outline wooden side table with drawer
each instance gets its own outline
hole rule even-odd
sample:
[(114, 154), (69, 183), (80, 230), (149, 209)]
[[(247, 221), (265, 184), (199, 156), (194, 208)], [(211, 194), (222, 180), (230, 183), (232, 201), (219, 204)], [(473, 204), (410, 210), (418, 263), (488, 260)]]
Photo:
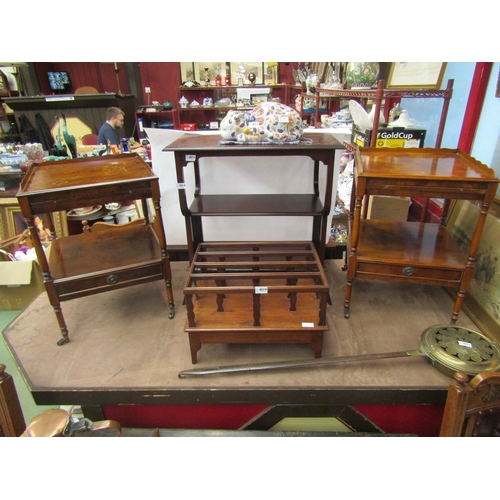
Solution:
[[(171, 283), (172, 275), (161, 213), (159, 181), (151, 169), (137, 154), (124, 154), (48, 162), (31, 167), (24, 178), (17, 196), (21, 209), (31, 233), (39, 264), (42, 270), (47, 293), (56, 315), (62, 336), (57, 344), (62, 345), (69, 341), (68, 331), (60, 304), (63, 301), (160, 279), (165, 280), (169, 309), (169, 317), (174, 318), (174, 303)], [(90, 206), (97, 206), (131, 199), (143, 200), (144, 223), (111, 227), (106, 231), (62, 237), (51, 242), (48, 260), (35, 228), (34, 219), (36, 215)], [(153, 199), (155, 213), (154, 221), (150, 223), (146, 199)]]
[[(355, 168), (350, 210), (351, 216), (346, 290), (343, 316), (349, 317), (354, 278), (373, 279), (452, 287), (459, 290), (451, 317), (451, 324), (455, 323), (471, 281), (478, 248), (487, 212), (494, 199), (499, 181), (494, 175), (494, 171), (462, 151), (450, 149), (363, 148), (356, 152)], [(445, 199), (443, 214), (440, 224), (417, 222), (385, 221), (362, 218), (363, 206), (369, 195), (403, 196)], [(467, 254), (462, 251), (446, 229), (445, 222), (451, 200), (474, 200), (480, 204), (481, 209)]]

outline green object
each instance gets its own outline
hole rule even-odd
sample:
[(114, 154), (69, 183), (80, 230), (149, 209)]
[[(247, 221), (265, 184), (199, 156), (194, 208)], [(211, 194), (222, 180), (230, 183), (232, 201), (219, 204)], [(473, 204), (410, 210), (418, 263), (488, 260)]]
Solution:
[(62, 114), (63, 120), (63, 134), (66, 144), (70, 151), (72, 158), (76, 158), (77, 156), (77, 152), (76, 141), (73, 135), (70, 135), (67, 128), (67, 121), (65, 116), (63, 112)]

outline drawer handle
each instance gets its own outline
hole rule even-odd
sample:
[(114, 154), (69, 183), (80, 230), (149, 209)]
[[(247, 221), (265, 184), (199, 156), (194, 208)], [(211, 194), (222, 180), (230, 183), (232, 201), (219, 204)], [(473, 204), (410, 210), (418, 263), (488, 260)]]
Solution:
[(114, 274), (112, 274), (108, 276), (106, 280), (108, 284), (113, 284), (117, 283), (118, 279), (118, 276)]
[(414, 268), (410, 266), (408, 266), (403, 268), (403, 274), (406, 276), (412, 276), (414, 273)]

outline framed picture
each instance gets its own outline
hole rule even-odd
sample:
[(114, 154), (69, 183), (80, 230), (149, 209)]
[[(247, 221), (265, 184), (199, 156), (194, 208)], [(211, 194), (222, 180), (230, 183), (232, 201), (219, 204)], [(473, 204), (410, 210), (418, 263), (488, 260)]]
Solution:
[(179, 62), (180, 65), (181, 85), (185, 82), (189, 80), (195, 81), (194, 66), (192, 62)]
[(255, 106), (261, 103), (266, 102), (269, 100), (269, 94), (250, 94), (250, 96), (251, 104)]
[(222, 62), (193, 62), (195, 79), (198, 83), (203, 84), (205, 80), (207, 71), (210, 79), (210, 85), (215, 86), (215, 79), (218, 74), (223, 82), (226, 75), (226, 67), (228, 63)]
[(386, 88), (415, 88), (438, 89), (440, 88), (446, 66), (445, 62), (392, 62)]
[[(27, 228), (27, 223), (21, 212), (17, 199), (13, 198), (0, 199), (0, 215), (2, 235), (0, 239), (7, 239), (23, 233)], [(67, 220), (65, 212), (54, 212), (52, 218), (55, 234), (59, 237), (68, 236), (68, 231)], [(34, 220), (41, 242), (47, 242), (51, 241), (47, 231), (49, 213), (36, 216)]]
[(267, 85), (279, 84), (279, 62), (263, 62), (264, 68), (264, 84)]
[(3, 97), (9, 97), (12, 95), (11, 94), (8, 81), (6, 75), (0, 69), (0, 96)]
[(241, 80), (245, 86), (250, 84), (248, 77), (249, 73), (254, 73), (256, 76), (255, 85), (264, 84), (264, 63), (260, 62), (230, 62), (231, 77), (231, 81), (234, 85)]
[[(496, 199), (492, 205), (487, 215), (478, 252), (472, 281), (463, 303), (463, 309), (486, 335), (500, 343), (500, 248), (498, 244), (500, 240), (500, 199)], [(469, 246), (476, 223), (479, 216), (480, 208), (474, 202), (464, 200), (455, 202), (451, 210), (447, 223), (447, 228), (454, 239), (464, 251)], [(456, 291), (449, 292), (456, 296)]]

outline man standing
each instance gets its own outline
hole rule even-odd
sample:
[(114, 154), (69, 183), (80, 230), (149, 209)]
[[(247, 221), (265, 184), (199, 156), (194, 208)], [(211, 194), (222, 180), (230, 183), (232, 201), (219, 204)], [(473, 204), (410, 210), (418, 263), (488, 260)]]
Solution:
[(119, 146), (119, 140), (117, 135), (116, 130), (122, 127), (124, 122), (124, 112), (120, 109), (116, 107), (112, 107), (107, 110), (106, 115), (106, 122), (102, 126), (99, 132), (97, 142), (99, 144), (108, 145), (108, 140), (111, 145)]

